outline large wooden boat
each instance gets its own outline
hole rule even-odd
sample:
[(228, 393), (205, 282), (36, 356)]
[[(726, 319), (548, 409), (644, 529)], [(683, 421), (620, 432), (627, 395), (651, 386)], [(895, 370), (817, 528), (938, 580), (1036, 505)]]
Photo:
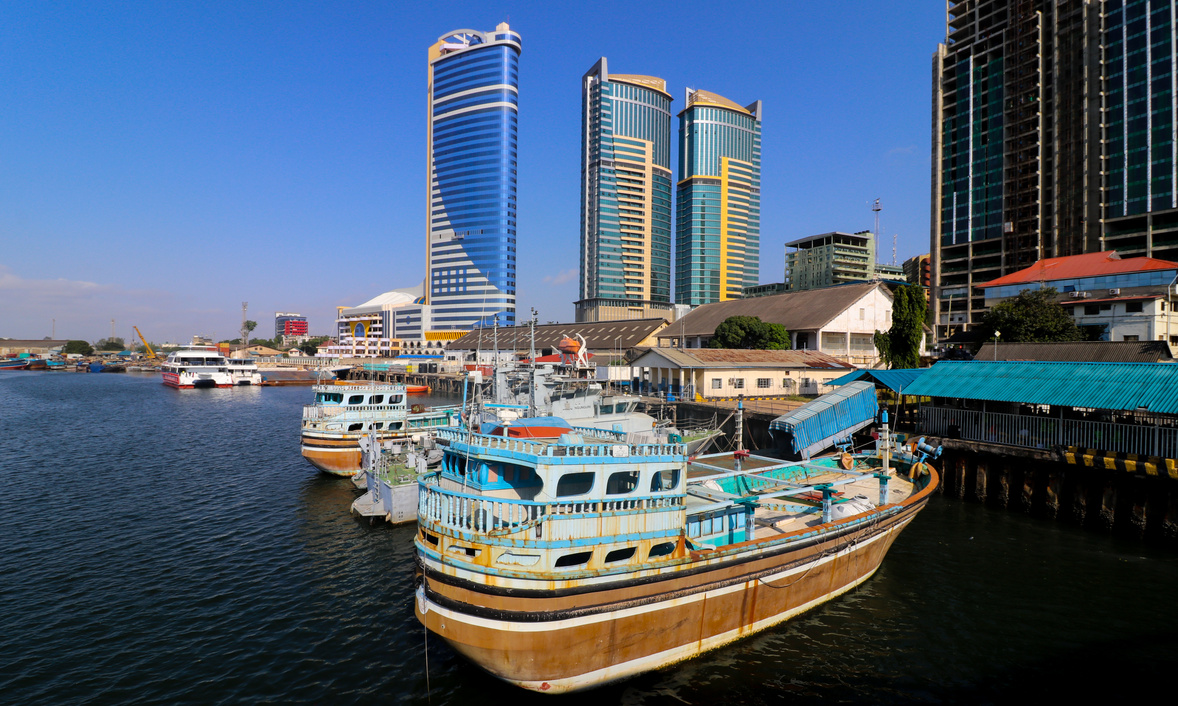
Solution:
[(333, 384), (314, 385), (315, 402), (303, 407), (301, 435), (301, 453), (310, 463), (325, 473), (351, 477), (362, 469), (361, 436), (373, 433), (378, 442), (403, 440), (441, 428), (456, 427), (459, 421), (460, 411), (459, 406), (426, 407), (419, 405), (408, 405), (406, 387), (401, 384), (337, 381)]
[(704, 456), (689, 463), (682, 444), (631, 444), (622, 433), (580, 428), (555, 439), (521, 439), (442, 429), (436, 435), (445, 452), (441, 470), (421, 477), (418, 513), (416, 615), (429, 630), (444, 638), (454, 649), (495, 676), (528, 689), (555, 693), (587, 688), (688, 659), (781, 622), (855, 588), (874, 574), (894, 540), (921, 510), (940, 481), (937, 472), (915, 457), (892, 455), (885, 431), (880, 454), (844, 454), (796, 463), (738, 453)]

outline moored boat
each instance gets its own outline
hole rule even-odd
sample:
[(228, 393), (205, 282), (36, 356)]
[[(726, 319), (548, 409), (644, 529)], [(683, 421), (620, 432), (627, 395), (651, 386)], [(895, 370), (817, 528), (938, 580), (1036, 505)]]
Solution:
[(231, 357), (226, 359), (226, 366), (232, 386), (262, 385), (263, 380), (256, 361), (246, 358), (235, 358)]
[(0, 371), (4, 371), (27, 370), (29, 364), (28, 359), (0, 359)]
[(301, 435), (301, 454), (316, 468), (333, 475), (352, 476), (362, 468), (362, 451), (359, 440), (367, 433), (374, 433), (378, 441), (403, 440), (440, 428), (457, 427), (461, 409), (457, 406), (426, 407), (419, 405), (408, 406), (406, 387), (401, 384), (365, 382), (346, 383), (338, 381), (334, 384), (314, 385), (315, 402), (303, 407)]
[(683, 444), (630, 444), (622, 433), (576, 427), (554, 439), (518, 439), (447, 430), (436, 433), (445, 453), (441, 470), (421, 477), (416, 544), (419, 578), (415, 609), (420, 622), (466, 657), (495, 676), (528, 689), (556, 693), (591, 687), (690, 658), (781, 622), (857, 587), (876, 571), (893, 541), (921, 510), (940, 480), (923, 456), (894, 455), (885, 427), (877, 453), (836, 455), (807, 461), (783, 461), (740, 452), (702, 457), (689, 464)]
[(225, 358), (214, 348), (197, 347), (178, 350), (171, 353), (161, 367), (162, 382), (166, 385), (180, 389), (206, 388), (213, 387), (224, 388), (233, 386), (233, 381)]

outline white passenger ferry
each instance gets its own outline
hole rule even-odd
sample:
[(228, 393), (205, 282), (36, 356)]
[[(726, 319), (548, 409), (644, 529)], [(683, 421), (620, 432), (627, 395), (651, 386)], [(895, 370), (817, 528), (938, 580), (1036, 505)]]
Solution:
[(171, 353), (161, 368), (162, 380), (164, 384), (172, 387), (186, 389), (208, 387), (231, 387), (235, 383), (226, 358), (218, 353), (215, 348), (200, 347), (181, 349)]
[(247, 358), (227, 358), (227, 366), (233, 385), (262, 385), (262, 377), (259, 371), (257, 364), (254, 360)]

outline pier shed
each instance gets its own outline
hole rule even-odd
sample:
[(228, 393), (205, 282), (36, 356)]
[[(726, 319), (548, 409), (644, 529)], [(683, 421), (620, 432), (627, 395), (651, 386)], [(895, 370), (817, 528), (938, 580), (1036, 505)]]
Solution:
[(925, 433), (987, 444), (1056, 451), (1060, 457), (1067, 447), (1089, 449), (1102, 453), (1178, 459), (1178, 366), (1164, 363), (1098, 363), (976, 360), (939, 362), (911, 384), (904, 393), (932, 397), (932, 402), (921, 406), (921, 424)]

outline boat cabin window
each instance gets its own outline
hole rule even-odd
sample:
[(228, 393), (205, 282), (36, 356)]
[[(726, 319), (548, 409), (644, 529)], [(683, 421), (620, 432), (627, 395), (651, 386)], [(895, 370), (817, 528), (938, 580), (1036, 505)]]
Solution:
[(384, 395), (374, 395), (370, 397), (369, 403), (375, 405), (382, 404), (384, 399)]
[(348, 431), (358, 431), (363, 429), (363, 423), (354, 423), (348, 426)]
[(673, 553), (675, 546), (675, 542), (666, 542), (654, 545), (653, 544), (648, 553), (648, 558), (667, 556)]
[(610, 495), (625, 494), (632, 492), (638, 486), (639, 476), (639, 471), (622, 471), (610, 474), (607, 481), (606, 493)]
[(389, 395), (389, 405), (398, 405), (402, 403), (404, 398), (402, 394)]
[(614, 410), (614, 406), (612, 405), (601, 405), (600, 410), (600, 414), (612, 414)]
[(384, 424), (383, 422), (378, 422), (371, 425), (372, 430), (373, 429), (379, 430), (383, 428)]
[(625, 547), (623, 548), (615, 549), (607, 553), (604, 562), (609, 563), (628, 560), (633, 557), (636, 551), (636, 547)]
[(576, 472), (563, 475), (558, 482), (556, 493), (558, 497), (576, 496), (586, 494), (592, 490), (595, 473), (589, 472)]
[(342, 403), (343, 399), (342, 393), (318, 393), (316, 401), (319, 403), (336, 403), (334, 404)]
[(676, 489), (679, 483), (679, 469), (666, 469), (653, 474), (650, 488), (651, 492), (671, 491)]
[(591, 551), (587, 552), (578, 552), (564, 555), (560, 557), (555, 561), (554, 566), (557, 568), (577, 566), (587, 564), (592, 555)]
[(349, 396), (348, 401), (348, 405), (362, 404), (364, 399), (363, 393), (358, 395), (353, 395)]

